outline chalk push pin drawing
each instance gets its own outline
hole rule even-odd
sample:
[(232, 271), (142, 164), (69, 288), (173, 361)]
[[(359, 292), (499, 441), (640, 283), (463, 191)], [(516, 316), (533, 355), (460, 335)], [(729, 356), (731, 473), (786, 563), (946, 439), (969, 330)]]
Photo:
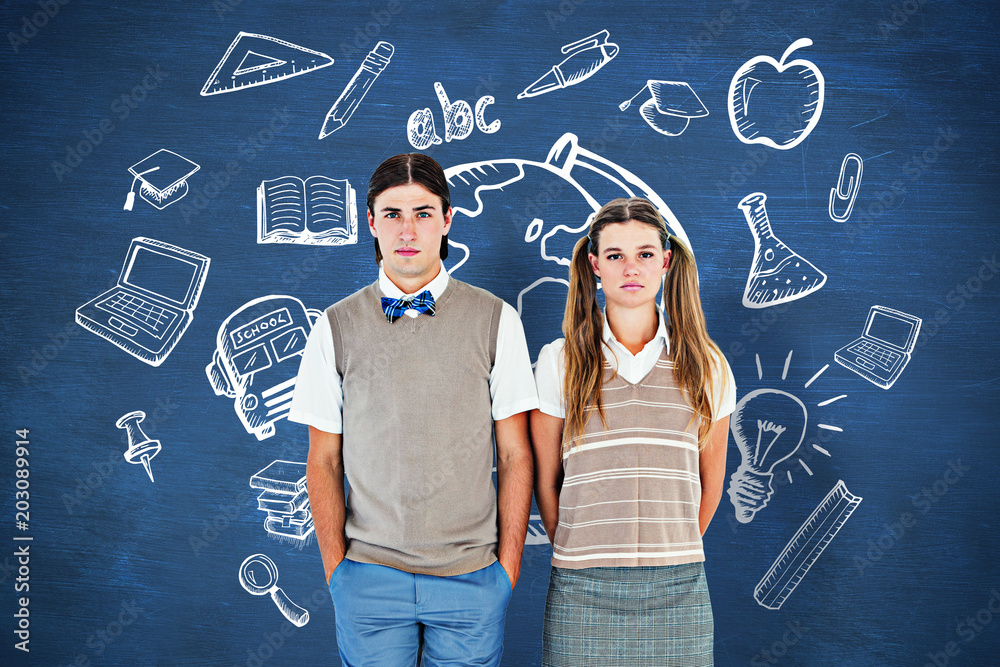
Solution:
[(625, 111), (636, 97), (647, 91), (652, 96), (641, 105), (640, 114), (651, 128), (667, 136), (679, 136), (685, 131), (691, 119), (707, 116), (709, 112), (700, 99), (688, 83), (656, 80), (648, 80), (646, 86), (630, 99), (620, 104), (618, 109)]
[(262, 595), (269, 594), (276, 605), (288, 621), (300, 628), (309, 622), (309, 612), (291, 601), (284, 592), (276, 584), (278, 577), (278, 572), (275, 563), (267, 556), (263, 554), (253, 554), (245, 559), (241, 565), (239, 573), (239, 580), (244, 589), (254, 595)]
[(132, 464), (142, 464), (152, 482), (156, 482), (151, 471), (150, 462), (161, 450), (161, 444), (159, 440), (151, 439), (140, 428), (139, 423), (145, 419), (146, 415), (142, 410), (128, 413), (119, 418), (116, 423), (117, 428), (126, 430), (129, 446), (124, 455), (125, 459)]

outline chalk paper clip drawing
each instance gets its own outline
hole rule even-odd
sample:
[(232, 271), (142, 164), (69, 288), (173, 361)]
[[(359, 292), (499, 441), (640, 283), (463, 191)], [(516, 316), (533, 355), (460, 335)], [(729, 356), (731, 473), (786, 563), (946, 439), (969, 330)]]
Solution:
[(765, 388), (750, 392), (739, 401), (733, 414), (730, 427), (735, 443), (741, 455), (741, 463), (731, 477), (728, 492), (737, 520), (741, 523), (750, 523), (757, 512), (766, 507), (773, 492), (772, 481), (774, 468), (797, 452), (804, 438), (808, 419), (806, 407), (802, 401), (790, 393), (775, 389)]
[(357, 243), (358, 226), (357, 217), (356, 192), (347, 180), (336, 180), (319, 174), (303, 179), (293, 176), (286, 176), (271, 180), (263, 180), (257, 190), (257, 243), (291, 243), (311, 245), (340, 246)]
[(741, 142), (748, 144), (760, 143), (775, 149), (786, 150), (793, 148), (803, 141), (815, 127), (821, 116), (824, 99), (824, 78), (819, 69), (810, 61), (801, 59), (786, 62), (793, 51), (813, 45), (811, 39), (803, 38), (791, 43), (778, 62), (768, 56), (758, 56), (744, 63), (735, 73), (730, 84), (728, 96), (728, 113), (732, 129)]
[(159, 440), (150, 439), (142, 430), (139, 425), (147, 416), (142, 410), (128, 413), (119, 418), (116, 423), (116, 427), (126, 431), (128, 440), (128, 447), (124, 455), (125, 459), (131, 464), (142, 464), (151, 481), (155, 483), (149, 462), (161, 451), (161, 444)]
[(611, 35), (606, 29), (594, 34), (563, 46), (561, 52), (567, 57), (548, 71), (517, 96), (518, 99), (540, 95), (555, 90), (575, 85), (587, 79), (618, 55), (619, 51), (618, 45), (607, 41)]
[(226, 318), (218, 330), (216, 346), (211, 363), (206, 366), (206, 374), (216, 395), (234, 398), (234, 408), (246, 431), (262, 441), (274, 435), (276, 421), (286, 417), (291, 403), (299, 363), (308, 333), (323, 312), (307, 308), (295, 296), (271, 295), (250, 301)]
[(384, 69), (389, 63), (394, 51), (393, 45), (381, 40), (368, 54), (326, 116), (318, 138), (321, 140), (345, 126), (351, 118), (369, 90)]
[(667, 136), (679, 136), (687, 129), (690, 119), (708, 116), (709, 112), (695, 92), (688, 83), (656, 80), (648, 80), (646, 86), (630, 99), (620, 104), (618, 109), (625, 111), (636, 97), (646, 91), (652, 96), (640, 106), (640, 114), (649, 126), (658, 132)]
[(754, 589), (754, 597), (758, 604), (768, 609), (777, 610), (795, 589), (799, 583), (855, 510), (862, 500), (860, 496), (853, 495), (847, 489), (843, 481), (839, 480), (831, 490), (817, 506), (792, 537)]
[(145, 237), (137, 237), (132, 240), (116, 286), (76, 309), (76, 322), (93, 333), (104, 338), (143, 362), (155, 367), (163, 363), (183, 335), (192, 320), (208, 271), (211, 258), (168, 243)]
[(883, 389), (888, 389), (893, 385), (909, 362), (922, 324), (921, 318), (879, 305), (871, 306), (861, 337), (841, 348), (835, 354), (836, 362)]
[(257, 498), (259, 510), (265, 512), (267, 516), (264, 522), (265, 529), (269, 535), (283, 541), (295, 543), (303, 546), (314, 530), (313, 521), (309, 505), (306, 483), (306, 463), (276, 460), (255, 474), (250, 478), (250, 487), (262, 491)]
[(256, 34), (241, 31), (229, 47), (205, 83), (200, 94), (204, 96), (231, 92), (243, 88), (269, 84), (334, 64), (334, 59), (326, 54), (266, 35)]
[(797, 300), (822, 288), (828, 278), (825, 274), (774, 236), (765, 206), (766, 196), (763, 192), (755, 192), (743, 198), (737, 206), (743, 211), (754, 238), (754, 255), (742, 301), (744, 306), (756, 309)]
[(128, 168), (134, 178), (123, 209), (129, 211), (133, 210), (136, 183), (141, 181), (140, 196), (157, 209), (162, 209), (178, 201), (186, 195), (189, 188), (185, 180), (200, 169), (199, 165), (169, 150), (161, 149)]
[[(828, 208), (831, 219), (838, 222), (846, 222), (850, 217), (859, 190), (863, 172), (863, 159), (855, 153), (848, 153), (844, 158), (840, 170), (836, 187), (831, 189)], [(838, 207), (844, 209), (842, 213), (837, 211)], [(844, 201), (847, 205), (841, 205)]]
[(244, 589), (253, 595), (259, 596), (269, 594), (276, 605), (288, 621), (298, 627), (304, 626), (309, 620), (309, 612), (291, 601), (281, 588), (277, 587), (278, 572), (275, 564), (267, 555), (258, 553), (247, 557), (241, 565), (239, 572), (239, 580)]

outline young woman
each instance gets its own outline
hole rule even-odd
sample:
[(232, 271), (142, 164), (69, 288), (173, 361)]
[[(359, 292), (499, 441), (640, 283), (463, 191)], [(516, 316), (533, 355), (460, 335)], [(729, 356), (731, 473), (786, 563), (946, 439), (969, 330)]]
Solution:
[[(535, 371), (541, 409), (531, 412), (531, 423), (536, 469), (536, 501), (553, 547), (553, 558), (543, 628), (543, 666), (712, 665), (713, 621), (704, 570), (701, 539), (721, 499), (729, 416), (735, 406), (735, 385), (729, 366), (706, 332), (694, 260), (690, 250), (669, 234), (662, 216), (648, 200), (616, 198), (601, 209), (574, 250), (563, 328), (564, 337), (542, 348)], [(598, 278), (606, 297), (603, 316), (596, 298)], [(656, 304), (664, 274), (665, 315)]]

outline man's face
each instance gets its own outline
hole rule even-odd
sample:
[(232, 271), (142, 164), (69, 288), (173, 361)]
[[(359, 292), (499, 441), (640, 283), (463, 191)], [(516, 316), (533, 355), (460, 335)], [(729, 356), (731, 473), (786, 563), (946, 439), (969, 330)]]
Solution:
[(440, 271), (440, 249), (442, 237), (449, 232), (452, 218), (452, 209), (442, 210), (442, 200), (420, 184), (412, 183), (389, 188), (376, 197), (368, 216), (370, 231), (376, 238), (383, 257), (383, 267), (388, 278), (405, 293), (414, 293), (431, 281)]

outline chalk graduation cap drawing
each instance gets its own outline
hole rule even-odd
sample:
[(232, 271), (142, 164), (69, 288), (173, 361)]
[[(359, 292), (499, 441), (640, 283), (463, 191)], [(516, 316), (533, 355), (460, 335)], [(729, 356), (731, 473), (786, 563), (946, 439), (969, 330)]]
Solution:
[(201, 169), (199, 165), (176, 153), (162, 148), (129, 168), (133, 176), (132, 186), (123, 209), (131, 211), (134, 203), (136, 183), (141, 181), (140, 196), (154, 207), (161, 210), (184, 197), (188, 191), (186, 179)]
[(630, 99), (619, 105), (620, 110), (625, 111), (637, 96), (646, 91), (652, 96), (640, 106), (640, 113), (649, 126), (658, 132), (667, 136), (678, 136), (685, 131), (691, 118), (706, 117), (710, 113), (687, 82), (648, 80), (646, 86)]
[(326, 54), (266, 35), (240, 32), (232, 43), (207, 80), (200, 93), (204, 96), (230, 92), (243, 88), (267, 84), (334, 64), (334, 59)]

